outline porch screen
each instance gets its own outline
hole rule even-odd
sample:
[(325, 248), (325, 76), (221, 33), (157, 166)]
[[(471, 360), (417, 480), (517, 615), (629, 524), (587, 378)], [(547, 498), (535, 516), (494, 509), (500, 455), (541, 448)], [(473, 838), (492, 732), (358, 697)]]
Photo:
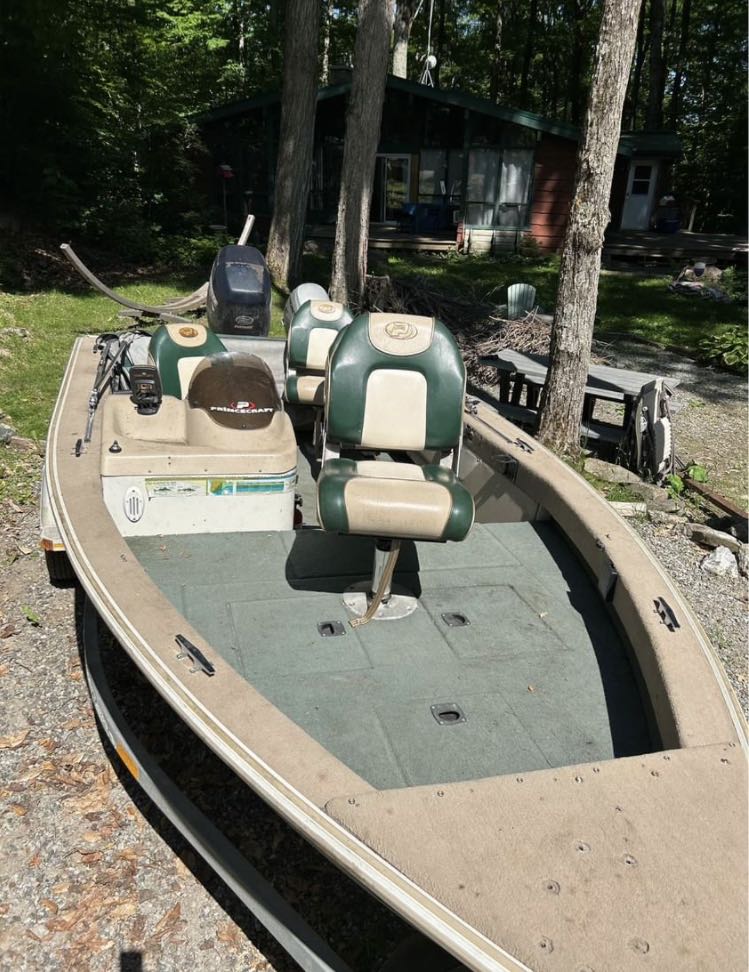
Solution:
[(500, 188), (495, 217), (495, 225), (509, 228), (522, 227), (526, 225), (528, 203), (534, 152), (528, 149), (505, 149), (502, 155), (501, 176)]
[(500, 166), (500, 152), (490, 149), (471, 149), (469, 153), (468, 166), (468, 182), (466, 196), (466, 221), (469, 225), (480, 226), (493, 224)]
[(420, 152), (419, 173), (419, 202), (426, 202), (441, 201), (443, 194), (441, 184), (446, 182), (446, 170), (447, 154), (444, 150), (434, 149), (425, 149)]

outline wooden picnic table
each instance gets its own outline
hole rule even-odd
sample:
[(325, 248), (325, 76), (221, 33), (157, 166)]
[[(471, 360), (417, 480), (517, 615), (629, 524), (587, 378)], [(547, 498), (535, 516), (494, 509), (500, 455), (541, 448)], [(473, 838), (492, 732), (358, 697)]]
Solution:
[[(601, 365), (590, 365), (585, 391), (582, 431), (586, 437), (618, 441), (628, 426), (636, 401), (644, 386), (661, 377), (653, 374)], [(496, 368), (499, 373), (499, 411), (509, 417), (532, 423), (536, 416), (541, 392), (548, 373), (548, 355), (528, 354), (506, 349), (494, 355), (480, 357), (479, 364)], [(624, 403), (624, 418), (621, 426), (593, 421), (593, 412), (598, 399)], [(678, 379), (668, 379), (664, 384), (671, 394), (679, 383)], [(524, 388), (526, 401), (523, 407), (521, 400)]]

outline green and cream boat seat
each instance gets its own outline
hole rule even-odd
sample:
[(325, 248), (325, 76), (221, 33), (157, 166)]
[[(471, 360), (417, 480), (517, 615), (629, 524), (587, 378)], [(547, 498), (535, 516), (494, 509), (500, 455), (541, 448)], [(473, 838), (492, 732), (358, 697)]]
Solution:
[(159, 373), (163, 394), (180, 398), (186, 397), (192, 377), (199, 364), (208, 356), (226, 351), (225, 346), (214, 332), (203, 325), (196, 323), (185, 324), (168, 323), (159, 325), (151, 338), (149, 346), (149, 355)]
[[(360, 315), (337, 337), (328, 358), (324, 428), (325, 441), (324, 460), (318, 480), (318, 518), (324, 530), (377, 537), (437, 541), (463, 541), (473, 524), (474, 506), (471, 495), (458, 479), (456, 473), (462, 434), (466, 370), (454, 338), (444, 324), (434, 318), (374, 313)], [(378, 452), (437, 455), (435, 464), (340, 457), (342, 449)], [(451, 466), (439, 463), (440, 456), (451, 458)]]
[(325, 371), (328, 353), (339, 332), (352, 321), (352, 314), (342, 304), (326, 299), (306, 301), (294, 315), (289, 324), (286, 349), (287, 361), (287, 374), (285, 386), (285, 397), (290, 404), (322, 406), (324, 402)]

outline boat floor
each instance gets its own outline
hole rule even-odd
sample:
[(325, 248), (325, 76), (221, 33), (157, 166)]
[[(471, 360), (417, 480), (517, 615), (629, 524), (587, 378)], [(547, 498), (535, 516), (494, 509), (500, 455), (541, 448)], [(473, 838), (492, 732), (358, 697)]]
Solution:
[[(330, 535), (312, 526), (288, 533), (216, 534), (131, 538), (128, 544), (162, 592), (217, 651), (261, 693), (357, 774), (379, 789), (458, 781), (644, 753), (655, 749), (624, 645), (591, 581), (559, 530), (551, 522), (475, 524), (468, 538), (461, 544), (408, 543), (403, 546), (395, 582), (419, 597), (417, 612), (405, 619), (350, 628), (340, 594), (350, 585), (371, 576), (373, 544), (369, 538)], [(300, 454), (300, 487), (308, 518), (314, 515), (314, 486), (309, 466)], [(445, 725), (434, 719), (432, 705), (458, 704), (466, 720)], [(344, 635), (323, 638), (318, 623), (342, 621)], [(470, 624), (451, 628), (442, 616), (449, 613), (463, 614)]]

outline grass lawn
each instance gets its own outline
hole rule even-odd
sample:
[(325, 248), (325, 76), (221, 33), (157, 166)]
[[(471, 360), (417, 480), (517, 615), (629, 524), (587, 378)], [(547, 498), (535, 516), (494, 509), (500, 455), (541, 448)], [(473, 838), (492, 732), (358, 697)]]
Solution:
[[(702, 339), (737, 324), (746, 325), (746, 309), (736, 304), (724, 304), (677, 295), (668, 290), (670, 276), (661, 274), (645, 275), (639, 273), (603, 271), (599, 286), (596, 335), (604, 339), (607, 333), (628, 333), (666, 346), (672, 345), (694, 352)], [(420, 258), (393, 256), (388, 259), (387, 273), (404, 278), (419, 276), (433, 281), (435, 289), (445, 290), (503, 302), (507, 285), (518, 281), (535, 285), (540, 306), (551, 313), (555, 302), (558, 278), (558, 258), (530, 263), (489, 258), (452, 256), (445, 258)]]
[[(93, 292), (72, 293), (56, 290), (32, 294), (0, 293), (0, 409), (6, 412), (21, 435), (43, 439), (71, 346), (76, 335), (121, 328), (124, 322), (117, 318), (117, 305)], [(684, 298), (667, 291), (668, 277), (606, 272), (601, 278), (598, 309), (600, 337), (609, 332), (626, 332), (665, 344), (672, 344), (693, 350), (705, 335), (746, 320), (742, 307)], [(507, 284), (520, 281), (536, 286), (541, 307), (553, 309), (558, 275), (557, 259), (532, 262), (451, 255), (447, 257), (393, 256), (373, 271), (401, 278), (419, 277), (428, 279), (435, 289), (475, 296), (478, 301), (502, 302)], [(192, 290), (199, 283), (176, 275), (154, 281), (121, 284), (117, 289), (130, 298), (153, 304)], [(304, 278), (326, 284), (329, 278), (329, 258), (317, 255), (305, 257)], [(273, 291), (272, 334), (283, 334), (281, 317), (285, 296)], [(12, 327), (23, 328), (30, 334), (25, 338), (2, 332)]]

